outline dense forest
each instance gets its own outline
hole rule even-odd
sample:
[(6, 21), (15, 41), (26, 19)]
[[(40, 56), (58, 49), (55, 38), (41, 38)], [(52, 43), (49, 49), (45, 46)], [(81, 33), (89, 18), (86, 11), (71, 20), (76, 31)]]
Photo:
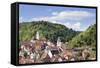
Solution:
[(83, 32), (77, 31), (73, 31), (75, 30), (70, 29), (63, 25), (50, 22), (46, 21), (32, 21), (34, 22), (29, 22), (19, 23), (19, 37), (20, 45), (23, 41), (28, 40), (32, 40), (30, 39), (35, 38), (35, 35), (37, 31), (40, 33), (40, 37), (43, 39), (49, 40), (54, 43), (56, 43), (58, 37), (60, 37), (61, 41), (65, 43), (68, 42), (68, 46), (72, 48), (74, 47), (89, 46), (95, 49), (96, 45), (96, 24), (89, 26), (87, 30)]
[(73, 38), (72, 39), (69, 43), (70, 46), (73, 47), (77, 47), (88, 46), (93, 48), (94, 50), (96, 46), (96, 24), (89, 26), (87, 30), (83, 32), (80, 33), (80, 34)]
[(78, 34), (81, 33), (79, 31), (75, 31), (66, 27), (66, 26), (59, 24), (52, 23), (47, 21), (35, 21), (31, 22), (30, 23), (28, 22), (20, 23), (19, 26), (19, 39), (20, 43), (26, 40), (30, 40), (34, 37), (35, 39), (35, 35), (37, 31), (40, 33), (40, 37), (43, 39), (49, 40), (53, 42), (54, 43), (56, 43), (58, 37), (60, 37), (61, 41), (64, 42), (69, 42), (69, 40), (70, 40)]

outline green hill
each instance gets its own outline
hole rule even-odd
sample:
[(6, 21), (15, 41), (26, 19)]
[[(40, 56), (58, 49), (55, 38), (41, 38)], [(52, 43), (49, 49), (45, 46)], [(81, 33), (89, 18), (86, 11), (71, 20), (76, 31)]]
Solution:
[(38, 30), (39, 33), (41, 38), (44, 39), (44, 38), (49, 40), (53, 42), (54, 44), (59, 36), (60, 37), (63, 43), (64, 42), (68, 42), (70, 40), (80, 32), (76, 31), (75, 31), (71, 29), (69, 29), (65, 26), (60, 24), (56, 24), (51, 22), (45, 21), (32, 21), (34, 22), (29, 22), (19, 23), (19, 39), (20, 43), (26, 40), (29, 40), (33, 38), (34, 37), (35, 39), (35, 35)]
[(73, 38), (69, 43), (69, 46), (72, 47), (77, 47), (88, 46), (94, 49), (95, 49), (96, 45), (96, 24), (92, 25), (86, 30), (87, 31), (82, 32), (78, 35)]

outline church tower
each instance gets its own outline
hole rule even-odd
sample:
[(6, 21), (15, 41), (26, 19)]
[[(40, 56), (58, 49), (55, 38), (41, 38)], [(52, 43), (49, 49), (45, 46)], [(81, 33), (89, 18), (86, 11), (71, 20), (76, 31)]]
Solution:
[(39, 40), (39, 32), (37, 30), (36, 35), (36, 39)]
[(58, 37), (57, 42), (57, 46), (60, 47), (61, 47), (61, 42), (60, 37)]

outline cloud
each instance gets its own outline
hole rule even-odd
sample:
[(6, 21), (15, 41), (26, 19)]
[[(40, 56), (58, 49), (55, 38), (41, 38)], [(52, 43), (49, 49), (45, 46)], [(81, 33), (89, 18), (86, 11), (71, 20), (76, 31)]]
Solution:
[(73, 24), (69, 22), (68, 22), (64, 24), (65, 26), (76, 31), (84, 31), (90, 26), (82, 27), (82, 23), (78, 22), (77, 22)]
[(19, 23), (27, 22), (31, 22), (31, 20), (26, 19), (23, 17), (19, 17)]
[(59, 13), (55, 12), (52, 12), (52, 15), (57, 15)]
[(81, 27), (83, 25), (79, 22), (73, 22), (75, 23), (69, 22), (65, 22), (67, 23), (63, 22), (51, 21), (52, 23), (56, 23), (65, 25), (67, 28), (72, 29), (76, 31), (82, 31), (86, 30), (87, 27), (83, 27), (85, 28)]
[(80, 22), (75, 22), (77, 23), (72, 24), (68, 22), (65, 24), (66, 27), (71, 28), (74, 30), (79, 31), (81, 31), (81, 26)]
[(74, 23), (74, 24), (71, 22), (65, 22), (67, 23), (63, 22), (52, 21), (52, 23), (56, 23), (65, 25), (67, 28), (72, 29), (77, 31), (81, 31), (85, 30), (81, 28), (81, 23), (79, 22)]
[(24, 21), (23, 17), (19, 17), (19, 21), (20, 23), (23, 22), (24, 22)]
[(87, 18), (93, 16), (93, 14), (89, 12), (85, 11), (63, 11), (59, 12), (52, 12), (51, 16), (39, 17), (33, 18), (30, 20), (36, 20), (34, 21), (43, 20), (50, 21), (54, 20), (57, 21), (68, 20), (72, 20), (79, 21), (85, 19), (83, 18)]
[(67, 28), (72, 29), (76, 31), (84, 31), (86, 28), (87, 27), (83, 28), (80, 26), (83, 25), (79, 22), (74, 23), (74, 24), (71, 22), (65, 22), (67, 23), (63, 22), (51, 21), (52, 23), (56, 23), (65, 25)]
[[(83, 21), (81, 20), (86, 20), (84, 19), (89, 18), (93, 16), (94, 14), (87, 11), (61, 11), (59, 12), (52, 12), (50, 16), (42, 16), (38, 17), (34, 17), (29, 21), (42, 21), (40, 20), (49, 21), (55, 23), (62, 24), (69, 28), (73, 28), (71, 29), (78, 31), (82, 31), (86, 29), (81, 27), (81, 23), (79, 23)], [(75, 22), (73, 25), (72, 22)]]

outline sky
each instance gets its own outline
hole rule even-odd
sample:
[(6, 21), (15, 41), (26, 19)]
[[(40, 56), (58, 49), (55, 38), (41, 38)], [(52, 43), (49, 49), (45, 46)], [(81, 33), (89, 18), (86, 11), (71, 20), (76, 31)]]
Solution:
[(87, 8), (71, 7), (65, 7), (55, 6), (51, 6), (35, 5), (28, 5), (20, 4), (19, 7), (19, 21), (20, 23), (24, 22), (39, 21), (43, 20), (45, 21), (49, 21), (53, 23), (63, 24), (64, 25), (69, 28), (72, 28), (73, 30), (80, 31), (84, 31), (91, 25), (95, 23), (96, 23), (96, 9), (94, 8)]

